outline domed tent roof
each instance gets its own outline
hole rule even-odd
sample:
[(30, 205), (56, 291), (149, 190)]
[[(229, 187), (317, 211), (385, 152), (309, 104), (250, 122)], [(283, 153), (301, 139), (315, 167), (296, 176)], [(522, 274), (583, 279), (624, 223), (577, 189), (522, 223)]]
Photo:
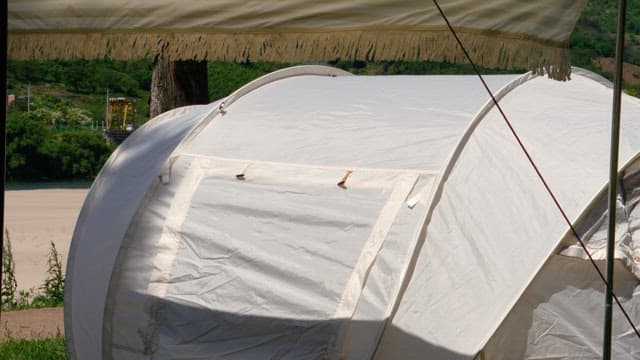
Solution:
[[(338, 70), (320, 67), (297, 67), (276, 72), (250, 84), (220, 102), (174, 110), (155, 119), (136, 132), (114, 154), (98, 176), (86, 200), (74, 234), (67, 272), (65, 327), (71, 355), (77, 358), (126, 358), (150, 355), (161, 358), (236, 356), (240, 358), (290, 357), (339, 357), (360, 358), (420, 354), (472, 357), (488, 345), (495, 347), (498, 328), (553, 254), (570, 247), (570, 240), (559, 246), (568, 229), (477, 79), (472, 76), (351, 76)], [(605, 80), (577, 69), (571, 81), (563, 83), (529, 75), (493, 75), (486, 78), (571, 218), (576, 220), (591, 207), (607, 180), (610, 89)], [(621, 164), (632, 163), (640, 149), (640, 124), (629, 120), (640, 115), (640, 101), (624, 97)], [(633, 266), (632, 243), (627, 239), (624, 246), (632, 250), (619, 256)]]

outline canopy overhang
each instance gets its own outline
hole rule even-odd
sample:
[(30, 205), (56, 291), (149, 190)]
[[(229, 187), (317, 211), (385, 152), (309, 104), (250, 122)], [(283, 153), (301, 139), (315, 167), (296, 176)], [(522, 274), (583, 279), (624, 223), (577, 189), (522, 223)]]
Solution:
[[(200, 1), (139, 0), (135, 1), (111, 0), (98, 2), (86, 0), (9, 0), (9, 57), (13, 59), (52, 59), (101, 58), (124, 59), (164, 57), (169, 60), (199, 60), (307, 62), (340, 60), (407, 60), (467, 62), (433, 3), (419, 0), (360, 0), (350, 1), (268, 0), (239, 2), (230, 0)], [(587, 0), (542, 0), (533, 2), (514, 0), (496, 0), (481, 2), (469, 0), (442, 0), (440, 4), (476, 62), (482, 66), (529, 69), (539, 73), (544, 72), (557, 79), (566, 79), (570, 72), (567, 40)]]

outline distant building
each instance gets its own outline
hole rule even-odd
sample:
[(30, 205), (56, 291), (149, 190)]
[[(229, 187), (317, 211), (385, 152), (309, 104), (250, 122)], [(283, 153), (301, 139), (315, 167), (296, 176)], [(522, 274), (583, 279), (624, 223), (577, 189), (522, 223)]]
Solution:
[(14, 102), (16, 98), (15, 95), (12, 94), (7, 96), (7, 106), (9, 106)]

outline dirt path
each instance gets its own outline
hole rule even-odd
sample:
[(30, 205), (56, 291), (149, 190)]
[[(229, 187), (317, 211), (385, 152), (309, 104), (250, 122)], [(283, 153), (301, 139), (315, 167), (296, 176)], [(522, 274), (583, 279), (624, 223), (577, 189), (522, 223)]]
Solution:
[(18, 311), (2, 312), (0, 320), (1, 322), (0, 341), (4, 340), (9, 335), (14, 338), (27, 339), (53, 337), (64, 334), (63, 307), (56, 308), (47, 308)]
[(52, 189), (15, 190), (5, 192), (6, 204), (5, 210), (7, 227), (11, 242), (18, 290), (38, 289), (43, 284), (47, 274), (47, 261), (50, 250), (50, 241), (54, 242), (61, 257), (63, 271), (65, 267), (72, 234), (77, 217), (88, 189), (74, 189), (54, 188)]

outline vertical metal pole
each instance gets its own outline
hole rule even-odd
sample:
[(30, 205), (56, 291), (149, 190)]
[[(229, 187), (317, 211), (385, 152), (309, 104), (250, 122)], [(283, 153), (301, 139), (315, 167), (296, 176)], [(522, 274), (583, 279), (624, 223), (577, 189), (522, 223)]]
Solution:
[[(0, 259), (2, 259), (4, 247), (4, 229), (5, 225), (4, 218), (5, 213), (4, 209), (5, 197), (5, 180), (6, 148), (6, 131), (7, 109), (7, 44), (8, 44), (7, 29), (8, 1), (3, 1), (2, 5), (0, 5), (1, 10), (0, 19), (0, 25), (2, 32), (2, 36), (4, 45), (0, 45), (0, 56), (2, 63), (2, 83), (3, 81), (1, 95), (4, 100), (2, 107), (0, 122), (0, 182), (2, 189), (0, 196), (0, 232), (2, 232), (2, 239), (0, 249)], [(2, 278), (2, 267), (0, 263), (0, 281)]]
[(612, 113), (611, 139), (610, 158), (610, 170), (608, 208), (609, 215), (608, 228), (607, 253), (607, 262), (606, 275), (608, 285), (606, 289), (604, 334), (603, 349), (603, 359), (607, 360), (611, 359), (612, 321), (612, 301), (614, 278), (615, 226), (616, 228), (616, 204), (617, 200), (619, 139), (621, 106), (622, 78), (626, 16), (626, 0), (619, 0), (618, 5), (618, 11), (617, 30), (614, 87)]

